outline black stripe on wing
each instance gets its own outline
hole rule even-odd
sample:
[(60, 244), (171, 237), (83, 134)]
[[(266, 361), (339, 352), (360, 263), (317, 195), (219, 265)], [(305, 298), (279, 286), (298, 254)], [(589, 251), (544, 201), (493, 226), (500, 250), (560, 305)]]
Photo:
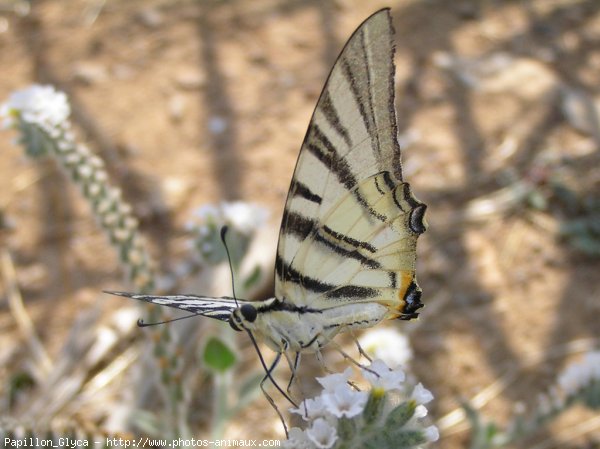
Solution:
[[(368, 68), (363, 63), (364, 74), (360, 74), (365, 77), (365, 85), (366, 89), (361, 89), (356, 78), (360, 69), (359, 64), (350, 65), (348, 58), (345, 55), (341, 60), (342, 72), (346, 78), (350, 86), (351, 91), (358, 105), (359, 111), (368, 134), (371, 139), (372, 150), (380, 156), (380, 148), (378, 132), (374, 122), (374, 115), (371, 94), (371, 84), (369, 78), (369, 73)], [(366, 61), (366, 51), (363, 46), (364, 42), (364, 33), (361, 32), (361, 45), (364, 53), (362, 61)]]
[(328, 225), (323, 225), (322, 230), (326, 233), (330, 235), (334, 238), (342, 241), (357, 248), (361, 248), (366, 250), (372, 253), (376, 253), (376, 248), (368, 242), (360, 241), (349, 236), (340, 233), (335, 231), (327, 226)]
[(348, 130), (342, 123), (338, 112), (333, 102), (328, 89), (324, 89), (319, 106), (324, 115), (327, 120), (341, 137), (349, 148), (352, 148), (353, 146)]
[[(357, 249), (364, 249), (372, 253), (375, 253), (375, 248), (367, 242), (359, 241), (343, 234), (337, 232), (326, 226), (319, 228), (315, 221), (298, 213), (287, 210), (284, 210), (283, 222), (285, 235), (290, 234), (297, 236), (300, 240), (304, 240), (313, 235), (314, 242), (323, 245), (330, 250), (339, 255), (357, 260), (366, 267), (373, 268), (380, 268), (381, 266), (377, 261), (360, 253)], [(341, 243), (352, 247), (352, 249), (344, 248)]]
[(352, 285), (345, 285), (343, 286), (331, 284), (302, 274), (282, 260), (278, 254), (276, 257), (276, 275), (284, 282), (292, 282), (300, 285), (305, 289), (317, 293), (324, 293), (325, 297), (335, 299), (337, 298), (350, 297), (357, 299), (363, 299), (375, 297), (378, 293), (376, 289), (362, 286)]
[[(322, 235), (321, 233), (317, 232), (315, 235), (314, 241), (323, 245), (338, 255), (356, 260), (366, 267), (374, 269), (380, 268), (381, 264), (377, 261), (366, 256), (362, 254), (356, 249), (350, 250), (343, 248), (339, 244), (336, 240), (331, 240)], [(341, 236), (342, 238), (347, 236)]]
[(238, 306), (247, 303), (246, 301), (238, 301), (237, 305), (235, 300), (229, 297), (215, 298), (193, 295), (182, 294), (178, 295), (160, 296), (113, 291), (105, 291), (105, 293), (129, 298), (154, 304), (174, 308), (194, 314), (205, 316), (227, 322), (231, 314)]
[(282, 225), (285, 234), (292, 234), (297, 236), (300, 240), (304, 240), (313, 230), (316, 226), (316, 222), (312, 219), (306, 217), (298, 213), (286, 209), (283, 214)]
[(310, 126), (309, 132), (309, 137), (307, 140), (307, 149), (323, 163), (329, 170), (335, 174), (340, 183), (344, 185), (350, 191), (357, 183), (356, 179), (347, 161), (340, 157), (338, 152), (335, 147), (318, 126), (318, 124), (313, 122)]
[(306, 148), (319, 160), (335, 175), (340, 183), (345, 186), (348, 191), (352, 190), (355, 197), (360, 205), (371, 215), (381, 221), (385, 221), (385, 217), (373, 210), (373, 209), (363, 197), (358, 190), (353, 188), (357, 185), (357, 180), (348, 162), (342, 157), (340, 157), (339, 153), (335, 147), (320, 129), (317, 123), (312, 122), (308, 132), (309, 137), (306, 143)]
[(312, 192), (306, 185), (299, 181), (295, 179), (293, 179), (290, 187), (290, 191), (294, 197), (300, 197), (305, 199), (316, 204), (321, 204), (322, 198), (318, 195)]

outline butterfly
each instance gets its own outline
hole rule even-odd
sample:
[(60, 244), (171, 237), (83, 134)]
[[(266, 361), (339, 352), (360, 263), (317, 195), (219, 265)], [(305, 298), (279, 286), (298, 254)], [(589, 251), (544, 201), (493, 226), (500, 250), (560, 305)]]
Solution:
[(389, 9), (383, 9), (368, 17), (351, 36), (334, 64), (318, 101), (301, 148), (284, 209), (275, 261), (275, 297), (260, 301), (246, 301), (227, 297), (215, 298), (199, 295), (183, 295), (159, 296), (118, 292), (112, 293), (228, 322), (234, 330), (247, 332), (253, 340), (263, 342), (277, 353), (277, 358), (267, 373), (267, 377), (282, 354), (289, 355), (319, 351), (341, 332), (371, 327), (386, 319), (410, 320), (417, 317), (421, 306), (421, 290), (416, 281), (415, 271), (417, 238), (426, 230), (425, 205), (414, 197), (408, 184), (403, 180), (394, 97), (393, 29)]

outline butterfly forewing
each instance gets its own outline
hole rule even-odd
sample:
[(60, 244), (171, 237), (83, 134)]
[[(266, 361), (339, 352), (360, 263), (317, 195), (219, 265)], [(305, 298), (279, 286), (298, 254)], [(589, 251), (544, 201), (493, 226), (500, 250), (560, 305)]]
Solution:
[(186, 294), (163, 296), (148, 295), (123, 292), (117, 292), (111, 291), (110, 294), (127, 297), (138, 300), (174, 308), (195, 314), (209, 317), (224, 321), (228, 321), (232, 312), (240, 306), (250, 302), (237, 300), (226, 297), (218, 298)]
[(407, 292), (418, 288), (414, 280), (416, 238), (425, 228), (423, 217), (425, 206), (414, 199), (407, 184), (403, 183), (394, 102), (393, 30), (388, 10), (382, 10), (368, 18), (351, 37), (335, 63), (319, 99), (302, 146), (287, 199), (280, 233), (276, 264), (276, 297), (295, 304), (325, 308), (332, 307), (342, 302), (380, 302), (390, 307), (390, 317), (401, 316)]

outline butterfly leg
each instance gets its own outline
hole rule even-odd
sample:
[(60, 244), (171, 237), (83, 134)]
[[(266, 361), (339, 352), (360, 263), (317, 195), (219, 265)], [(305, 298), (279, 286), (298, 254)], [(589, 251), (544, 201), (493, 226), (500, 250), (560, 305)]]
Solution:
[(296, 379), (296, 374), (301, 358), (301, 354), (298, 350), (295, 355), (293, 362), (288, 356), (287, 352), (284, 353), (289, 366), (290, 367), (291, 375), (288, 385), (286, 389), (286, 392), (291, 395), (291, 388), (293, 383)]
[(319, 348), (318, 350), (315, 351), (315, 356), (321, 367), (327, 374), (333, 374), (335, 373), (326, 366), (321, 352)]
[(276, 404), (274, 400), (268, 393), (265, 388), (265, 383), (268, 378), (275, 384), (277, 388), (281, 391), (281, 389), (275, 383), (274, 379), (272, 379), (271, 374), (279, 362), (281, 357), (281, 352), (278, 352), (273, 362), (268, 369), (265, 375), (260, 383), (260, 387), (264, 395), (270, 404), (276, 412), (284, 428), (285, 433), (287, 438), (289, 438), (288, 429), (283, 416)]
[[(355, 365), (361, 369), (368, 371), (373, 374), (377, 376), (378, 376), (376, 372), (372, 370), (367, 366), (362, 364), (356, 360), (351, 356), (344, 351), (336, 342), (332, 342), (330, 343), (342, 356), (342, 357)], [(368, 360), (371, 361), (370, 357)]]
[(372, 363), (373, 360), (372, 359), (364, 350), (360, 344), (359, 340), (356, 338), (355, 338), (353, 334), (353, 337), (359, 353), (359, 355), (365, 357), (368, 361), (368, 362)]
[[(323, 370), (328, 374), (335, 374), (335, 372), (329, 369), (325, 364), (320, 351), (316, 351), (315, 354), (316, 357)], [(347, 384), (353, 388), (358, 391), (360, 391), (360, 388), (353, 382), (349, 380), (348, 379)], [(362, 367), (360, 364), (358, 365)]]

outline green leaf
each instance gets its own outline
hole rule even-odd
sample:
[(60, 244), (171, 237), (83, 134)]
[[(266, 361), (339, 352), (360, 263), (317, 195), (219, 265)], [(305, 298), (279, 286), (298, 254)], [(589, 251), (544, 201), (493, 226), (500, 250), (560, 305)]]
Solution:
[(396, 448), (409, 448), (416, 447), (423, 444), (427, 442), (425, 435), (423, 430), (406, 430), (401, 432), (393, 433), (393, 438), (396, 443)]
[(356, 422), (353, 420), (345, 417), (341, 417), (338, 423), (337, 431), (340, 438), (345, 441), (349, 441), (355, 437), (357, 430)]
[(215, 337), (211, 337), (204, 348), (203, 359), (206, 365), (213, 370), (221, 373), (226, 371), (232, 367), (236, 361), (236, 357), (232, 350), (221, 340)]
[(427, 442), (427, 441), (422, 430), (405, 430), (395, 431), (386, 427), (381, 429), (369, 436), (369, 438), (365, 441), (364, 446), (367, 449), (404, 449), (415, 448)]
[(367, 425), (372, 424), (379, 419), (382, 415), (385, 402), (384, 400), (386, 396), (385, 391), (381, 388), (373, 388), (370, 393), (362, 415)]
[(413, 399), (402, 403), (392, 410), (388, 416), (386, 420), (386, 426), (399, 428), (405, 425), (410, 419), (414, 414), (416, 407), (416, 403)]
[(369, 437), (365, 442), (364, 440), (364, 445), (365, 449), (382, 449), (396, 447), (392, 444), (394, 443), (390, 435), (383, 433), (375, 433)]

